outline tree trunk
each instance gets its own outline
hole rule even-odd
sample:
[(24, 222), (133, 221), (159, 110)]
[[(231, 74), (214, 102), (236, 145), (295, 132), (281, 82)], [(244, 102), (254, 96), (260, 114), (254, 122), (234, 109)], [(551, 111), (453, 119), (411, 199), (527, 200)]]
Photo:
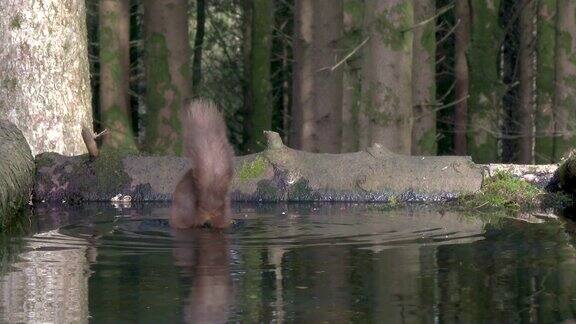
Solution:
[(291, 46), (292, 42), (293, 18), (293, 6), (289, 1), (279, 0), (274, 0), (274, 22), (276, 27), (273, 30), (273, 35), (271, 61), (271, 71), (272, 97), (273, 106), (272, 129), (277, 130), (281, 133), (283, 140), (287, 142), (290, 124), (291, 88), (291, 70), (292, 60), (291, 56), (292, 50)]
[(554, 66), (556, 37), (555, 33), (556, 5), (556, 0), (538, 0), (537, 31), (536, 45), (537, 57), (536, 89), (537, 93), (537, 103), (535, 122), (535, 159), (536, 163), (550, 163), (555, 162), (553, 150), (554, 134), (553, 106), (555, 74)]
[(196, 30), (193, 50), (194, 54), (192, 65), (192, 80), (193, 94), (198, 97), (199, 93), (199, 88), (201, 83), (202, 75), (202, 61), (203, 47), (205, 31), (205, 23), (206, 15), (205, 0), (196, 0)]
[(467, 55), (470, 43), (470, 29), (471, 9), (468, 1), (455, 1), (455, 14), (457, 26), (455, 30), (455, 94), (457, 102), (455, 106), (454, 127), (454, 153), (457, 155), (465, 155), (467, 152), (467, 121), (468, 107), (469, 85), (470, 79), (467, 59)]
[(293, 146), (309, 152), (326, 152), (335, 153), (340, 152), (342, 140), (342, 85), (343, 76), (342, 67), (334, 68), (341, 56), (338, 52), (338, 42), (343, 34), (343, 5), (342, 0), (296, 0), (294, 12), (295, 18), (293, 96), (293, 126), (294, 134), (292, 140)]
[(4, 229), (11, 221), (19, 209), (25, 206), (29, 202), (34, 182), (35, 170), (34, 159), (32, 155), (28, 144), (21, 131), (12, 123), (5, 120), (0, 120), (0, 230)]
[(186, 101), (191, 97), (190, 56), (190, 47), (188, 31), (188, 0), (144, 0), (145, 56), (146, 75), (147, 79), (146, 110), (144, 121), (144, 149), (151, 153), (180, 155), (182, 151), (182, 142), (180, 114)]
[(100, 111), (102, 122), (102, 127), (110, 130), (104, 138), (104, 144), (111, 147), (129, 150), (136, 150), (136, 144), (131, 123), (131, 115), (129, 101), (130, 55), (130, 5), (128, 0), (101, 0), (99, 6), (99, 41), (100, 73)]
[(520, 34), (519, 65), (519, 104), (518, 108), (519, 134), (520, 135), (519, 144), (518, 162), (525, 164), (533, 163), (534, 158), (533, 153), (534, 134), (535, 90), (535, 66), (534, 62), (535, 54), (535, 36), (534, 38), (535, 26), (534, 21), (536, 13), (536, 1), (532, 0), (522, 0), (521, 5), (519, 30)]
[(370, 38), (365, 48), (362, 67), (363, 81), (362, 87), (364, 104), (363, 111), (368, 116), (370, 123), (370, 143), (380, 143), (395, 153), (411, 154), (412, 113), (412, 52), (413, 42), (412, 31), (406, 31), (414, 24), (412, 0), (394, 0), (386, 1), (368, 0), (365, 5), (365, 18), (366, 30)]
[(501, 151), (501, 161), (507, 163), (517, 161), (519, 149), (518, 145), (519, 131), (518, 100), (519, 98), (518, 59), (520, 44), (519, 35), (518, 31), (519, 27), (520, 2), (512, 0), (502, 0), (501, 4), (499, 24), (507, 29), (501, 41), (501, 70), (502, 80), (505, 85), (505, 92), (502, 102), (503, 110), (501, 121), (502, 128)]
[(354, 152), (360, 149), (359, 143), (360, 129), (359, 120), (361, 100), (361, 53), (360, 46), (366, 46), (365, 40), (365, 36), (362, 31), (363, 21), (363, 1), (359, 0), (344, 0), (344, 35), (343, 42), (345, 45), (345, 55), (353, 55), (344, 63), (343, 80), (342, 117), (342, 152)]
[(570, 0), (557, 0), (557, 22), (556, 35), (555, 86), (554, 113), (555, 135), (554, 160), (557, 161), (575, 144), (575, 133), (576, 129), (575, 125), (576, 117), (576, 89), (574, 86), (574, 80), (576, 80), (576, 1)]
[(245, 53), (247, 61), (245, 66), (247, 85), (247, 99), (245, 99), (245, 111), (246, 115), (244, 123), (246, 136), (245, 150), (249, 153), (259, 151), (265, 146), (264, 130), (271, 130), (272, 124), (272, 88), (270, 71), (272, 44), (272, 33), (274, 26), (274, 11), (273, 0), (253, 0), (246, 3), (246, 9), (251, 11), (249, 14), (249, 31), (251, 34), (249, 40), (244, 41), (250, 41), (249, 52)]
[[(436, 135), (436, 114), (435, 110), (436, 94), (436, 19), (414, 29), (414, 50), (412, 75), (413, 81), (413, 109), (412, 148), (411, 153), (414, 155), (436, 155), (437, 150)], [(414, 2), (414, 17), (415, 23), (420, 23), (435, 16), (436, 0), (419, 0)]]
[(68, 155), (85, 153), (86, 149), (80, 135), (83, 124), (92, 128), (92, 114), (87, 45), (85, 1), (81, 0), (62, 1), (58, 0), (2, 0), (0, 4), (0, 67), (0, 118), (6, 118), (13, 122), (23, 133), (31, 147), (33, 154), (48, 151), (53, 151)]
[(500, 62), (500, 44), (503, 34), (502, 28), (498, 25), (498, 17), (501, 0), (475, 0), (470, 2), (471, 6), (470, 45), (467, 55), (469, 66), (469, 75), (470, 97), (468, 101), (468, 122), (467, 151), (476, 163), (483, 163), (497, 161), (499, 157), (498, 140), (500, 136), (500, 124), (502, 116), (502, 98), (504, 94), (504, 88), (499, 70)]

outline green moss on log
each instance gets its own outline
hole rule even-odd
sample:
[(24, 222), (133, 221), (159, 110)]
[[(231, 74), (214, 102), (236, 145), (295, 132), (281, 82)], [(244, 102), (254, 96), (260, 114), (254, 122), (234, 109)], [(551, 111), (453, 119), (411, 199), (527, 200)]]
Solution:
[(488, 210), (501, 210), (512, 213), (540, 208), (562, 208), (570, 204), (571, 200), (569, 196), (563, 193), (547, 193), (542, 189), (508, 172), (501, 171), (485, 181), (480, 192), (476, 194), (461, 197), (460, 200), (464, 206), (471, 209)]
[(245, 181), (257, 178), (264, 174), (264, 173), (268, 167), (268, 162), (262, 156), (257, 156), (254, 160), (249, 162), (245, 162), (242, 166), (239, 173), (239, 178), (241, 181)]

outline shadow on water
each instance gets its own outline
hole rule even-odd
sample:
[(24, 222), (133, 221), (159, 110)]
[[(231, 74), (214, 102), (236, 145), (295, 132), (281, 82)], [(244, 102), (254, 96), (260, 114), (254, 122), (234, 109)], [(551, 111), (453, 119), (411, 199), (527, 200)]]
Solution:
[(235, 205), (236, 226), (225, 232), (215, 232), (204, 229), (173, 232), (167, 224), (168, 204), (114, 206), (107, 204), (87, 204), (68, 208), (43, 206), (37, 208), (30, 235), (1, 237), (3, 266), (0, 270), (0, 322), (130, 322), (147, 323), (170, 322), (206, 323), (237, 322), (487, 322), (555, 322), (573, 319), (576, 314), (576, 255), (574, 235), (576, 227), (570, 220), (529, 222), (495, 217), (476, 217), (437, 207), (421, 206), (382, 210), (378, 205), (322, 204), (292, 205)]

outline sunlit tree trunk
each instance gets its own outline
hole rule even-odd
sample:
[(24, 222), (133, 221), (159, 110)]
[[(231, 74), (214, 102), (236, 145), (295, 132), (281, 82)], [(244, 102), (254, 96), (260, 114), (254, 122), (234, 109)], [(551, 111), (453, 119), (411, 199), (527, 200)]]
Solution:
[(504, 88), (499, 70), (500, 56), (500, 48), (503, 32), (498, 23), (498, 12), (501, 4), (501, 0), (474, 0), (469, 2), (471, 4), (470, 11), (470, 46), (467, 53), (469, 72), (469, 84), (468, 115), (467, 154), (470, 154), (475, 162), (481, 163), (498, 161), (499, 157), (498, 141), (500, 134), (500, 123), (502, 116), (502, 98), (504, 94)]
[(457, 102), (455, 106), (454, 127), (454, 153), (457, 155), (463, 155), (467, 154), (467, 123), (469, 87), (470, 78), (469, 73), (469, 68), (467, 60), (467, 55), (470, 43), (470, 21), (471, 9), (468, 1), (455, 1), (455, 15), (456, 19), (455, 40), (455, 94)]
[(188, 29), (188, 0), (143, 0), (144, 8), (145, 49), (145, 60), (147, 84), (146, 105), (147, 110), (144, 119), (144, 149), (152, 153), (181, 155), (182, 150), (182, 144), (180, 116), (184, 104), (191, 96), (190, 59), (190, 47)]
[(85, 153), (86, 149), (81, 137), (81, 129), (83, 125), (92, 127), (92, 113), (88, 63), (85, 2), (80, 0), (1, 0), (0, 8), (0, 118), (6, 118), (13, 122), (23, 133), (30, 145), (33, 154), (49, 151), (70, 155)]
[(295, 0), (294, 62), (293, 91), (293, 136), (291, 142), (292, 146), (306, 151), (339, 153), (341, 149), (342, 135), (342, 82), (343, 78), (342, 67), (335, 67), (340, 57), (338, 43), (343, 33), (343, 0)]
[(537, 31), (536, 43), (537, 59), (536, 87), (537, 95), (537, 106), (535, 118), (535, 129), (536, 133), (535, 144), (535, 159), (536, 163), (549, 163), (554, 162), (553, 143), (554, 122), (553, 117), (553, 104), (555, 81), (555, 71), (554, 67), (556, 34), (555, 28), (556, 10), (556, 0), (538, 0)]
[(271, 130), (272, 124), (272, 88), (270, 72), (270, 68), (272, 45), (272, 33), (274, 26), (274, 11), (273, 0), (255, 0), (249, 1), (245, 4), (245, 10), (251, 11), (246, 13), (245, 19), (248, 19), (245, 26), (250, 29), (244, 33), (250, 33), (249, 38), (244, 41), (250, 42), (245, 48), (246, 52), (244, 53), (246, 62), (245, 69), (246, 88), (245, 99), (245, 118), (244, 122), (245, 132), (245, 152), (252, 152), (260, 151), (265, 145), (264, 130)]
[[(436, 135), (436, 114), (435, 110), (436, 90), (436, 22), (435, 19), (414, 29), (414, 45), (413, 68), (412, 72), (413, 82), (413, 112), (412, 147), (411, 151), (413, 155), (435, 155), (437, 150)], [(435, 16), (436, 0), (419, 0), (414, 2), (414, 17), (415, 23), (421, 23)]]
[(413, 25), (413, 4), (411, 0), (391, 0), (387, 1), (369, 0), (365, 2), (365, 30), (370, 38), (364, 49), (362, 69), (362, 93), (363, 103), (362, 112), (368, 116), (370, 129), (369, 144), (379, 143), (396, 153), (410, 154), (411, 150), (412, 126), (412, 59), (413, 33), (407, 30)]
[(574, 146), (576, 137), (574, 132), (576, 131), (576, 87), (574, 87), (574, 80), (576, 80), (576, 1), (570, 0), (557, 0), (557, 13), (555, 75), (555, 88), (554, 113), (555, 133), (554, 160), (556, 161), (571, 148)]
[(136, 148), (131, 122), (129, 100), (130, 52), (130, 3), (126, 0), (101, 0), (99, 7), (99, 42), (100, 76), (100, 112), (103, 128), (108, 129), (108, 133), (104, 138), (104, 144), (111, 147), (132, 150)]
[(520, 34), (519, 65), (519, 104), (518, 109), (519, 133), (520, 137), (519, 142), (518, 162), (528, 164), (533, 163), (534, 123), (535, 99), (535, 60), (535, 40), (534, 36), (535, 28), (536, 2), (533, 0), (522, 0), (521, 5), (519, 30)]

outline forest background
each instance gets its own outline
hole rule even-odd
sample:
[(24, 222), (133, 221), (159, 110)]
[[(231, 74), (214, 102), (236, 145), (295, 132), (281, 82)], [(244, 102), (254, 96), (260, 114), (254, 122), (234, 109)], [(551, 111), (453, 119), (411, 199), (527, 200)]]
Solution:
[[(22, 129), (36, 154), (47, 149), (72, 154), (78, 150), (49, 144), (59, 137), (77, 137), (64, 128), (47, 140), (37, 122), (43, 118), (58, 118), (78, 124), (78, 119), (91, 122), (97, 132), (108, 129), (103, 145), (121, 150), (180, 155), (182, 150), (180, 114), (187, 99), (201, 97), (215, 101), (225, 111), (231, 140), (238, 154), (254, 152), (263, 149), (263, 130), (276, 130), (290, 147), (307, 151), (333, 153), (359, 151), (377, 142), (398, 153), (417, 155), (471, 155), (476, 162), (556, 163), (575, 142), (576, 104), (576, 1), (563, 0), (221, 0), (64, 0), (59, 25), (79, 29), (85, 39), (63, 41), (62, 52), (74, 48), (75, 57), (88, 57), (85, 69), (61, 68), (69, 80), (85, 80), (88, 85), (67, 96), (60, 95), (37, 111), (18, 109), (22, 93), (40, 79), (9, 75), (22, 59), (26, 46), (0, 54), (0, 115), (6, 115)], [(2, 25), (0, 37), (7, 45), (30, 20), (16, 4), (1, 6)], [(64, 83), (53, 76), (46, 83), (52, 82), (54, 88)], [(34, 11), (53, 10), (47, 6), (36, 6)], [(62, 60), (68, 67), (79, 65)], [(82, 114), (80, 118), (62, 117)]]

